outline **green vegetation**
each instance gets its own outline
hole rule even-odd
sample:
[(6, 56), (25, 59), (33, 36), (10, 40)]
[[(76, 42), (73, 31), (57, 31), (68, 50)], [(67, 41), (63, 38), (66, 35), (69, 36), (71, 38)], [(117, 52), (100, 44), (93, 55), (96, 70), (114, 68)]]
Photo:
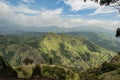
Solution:
[(84, 39), (66, 35), (67, 34), (58, 34), (60, 35), (53, 33), (48, 33), (42, 37), (39, 38), (33, 37), (16, 36), (12, 35), (1, 35), (0, 38), (0, 53), (7, 62), (12, 66), (18, 66), (26, 64), (26, 65), (31, 64), (44, 64), (57, 65), (72, 69), (78, 70), (84, 70), (98, 65), (104, 62), (105, 61), (110, 61), (115, 54), (115, 53), (112, 52), (104, 49), (104, 48), (98, 46), (94, 43), (90, 41)]
[(34, 62), (31, 58), (30, 60), (28, 57), (24, 59), (23, 62), (23, 63), (27, 64), (25, 65), (32, 64)]
[(34, 65), (22, 66), (16, 67), (16, 71), (18, 72), (19, 77), (23, 78), (27, 78), (28, 79), (37, 77), (50, 79), (61, 80), (79, 80), (79, 75), (75, 72), (72, 71), (72, 70), (61, 67), (60, 66), (52, 65), (42, 64), (44, 65)]
[(8, 63), (4, 62), (3, 58), (0, 56), (0, 78), (3, 77), (17, 77), (17, 73)]
[(106, 34), (102, 33), (98, 32), (100, 33), (91, 32), (87, 31), (89, 32), (69, 32), (66, 34), (68, 34), (73, 36), (82, 37), (91, 41), (100, 46), (104, 48), (115, 52), (119, 52), (120, 44), (120, 40), (115, 38), (114, 35)]
[[(19, 78), (31, 79), (38, 78), (44, 79), (67, 80), (119, 80), (120, 78), (120, 55), (116, 56), (114, 55), (117, 55), (113, 52), (105, 49), (99, 46), (92, 42), (85, 39), (66, 35), (66, 34), (47, 33), (47, 34), (39, 38), (33, 37), (16, 36), (10, 35), (1, 35), (0, 38), (0, 55), (2, 55), (2, 57), (0, 57), (0, 77), (17, 77), (17, 74)], [(5, 63), (4, 60), (8, 62), (9, 63)]]
[(89, 69), (86, 71), (80, 74), (80, 76), (81, 80), (87, 80), (85, 79), (94, 80), (119, 80), (120, 78), (120, 62), (119, 64), (120, 60), (120, 55), (118, 55), (114, 57), (111, 61), (112, 62), (106, 63), (108, 62), (101, 63), (103, 64), (98, 67)]
[[(57, 65), (58, 64), (65, 67), (70, 68), (75, 68), (81, 70), (83, 70), (91, 67), (98, 66), (96, 65), (100, 64), (105, 61), (109, 61), (115, 54), (112, 52), (104, 49), (98, 46), (92, 42), (89, 41), (82, 38), (72, 37), (74, 36), (69, 36), (65, 34), (58, 35), (58, 34), (53, 33), (49, 33), (42, 37), (40, 41), (39, 42), (40, 49), (39, 47), (40, 52), (44, 55), (42, 56), (46, 56), (46, 57), (42, 57), (47, 61), (50, 57), (52, 59), (52, 63)], [(47, 57), (47, 59), (45, 58)]]

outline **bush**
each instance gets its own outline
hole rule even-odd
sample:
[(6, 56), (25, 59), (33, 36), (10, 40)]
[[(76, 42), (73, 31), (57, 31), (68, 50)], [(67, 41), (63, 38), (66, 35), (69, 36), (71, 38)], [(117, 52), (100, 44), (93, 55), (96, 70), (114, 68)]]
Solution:
[(113, 63), (109, 63), (105, 62), (102, 64), (102, 66), (101, 70), (104, 72), (112, 71), (120, 67), (119, 65)]
[(17, 77), (17, 73), (9, 64), (4, 62), (3, 58), (0, 56), (0, 77)]
[(33, 60), (27, 57), (27, 59), (26, 57), (23, 61), (23, 63), (27, 64), (25, 65), (32, 64), (34, 61)]
[(39, 65), (37, 65), (33, 68), (32, 73), (32, 77), (38, 77), (36, 76), (41, 77), (41, 69)]
[(56, 66), (43, 65), (42, 69), (42, 73), (43, 77), (54, 79), (59, 80), (65, 80), (66, 78), (66, 73), (64, 69), (64, 68)]

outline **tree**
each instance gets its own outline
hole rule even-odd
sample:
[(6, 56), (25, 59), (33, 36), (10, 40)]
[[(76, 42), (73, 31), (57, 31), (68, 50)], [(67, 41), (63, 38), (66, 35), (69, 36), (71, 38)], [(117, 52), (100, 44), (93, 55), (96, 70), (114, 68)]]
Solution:
[[(98, 3), (101, 5), (109, 5), (113, 3), (119, 2), (119, 0), (90, 0)], [(85, 3), (87, 0), (84, 0)]]
[(116, 37), (120, 37), (120, 28), (117, 28), (116, 33)]
[[(102, 6), (104, 5), (107, 6), (113, 7), (119, 11), (119, 15), (120, 13), (120, 0), (90, 0), (95, 2)], [(87, 0), (84, 0), (85, 3)]]
[(17, 77), (18, 76), (16, 71), (6, 62), (5, 62), (1, 56), (0, 57), (0, 78), (3, 77)]
[(27, 64), (25, 65), (32, 64), (34, 61), (33, 60), (27, 57), (27, 59), (26, 57), (23, 61), (23, 63)]
[(32, 71), (34, 71), (32, 73), (32, 77), (38, 77), (36, 76), (41, 77), (41, 69), (39, 65), (35, 65), (35, 66)]

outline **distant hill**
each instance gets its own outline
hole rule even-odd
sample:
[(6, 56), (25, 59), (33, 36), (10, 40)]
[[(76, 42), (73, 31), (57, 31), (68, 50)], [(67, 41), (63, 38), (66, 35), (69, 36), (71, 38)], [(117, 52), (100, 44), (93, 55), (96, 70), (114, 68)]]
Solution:
[(9, 27), (0, 27), (0, 34), (2, 31), (2, 33), (6, 32), (4, 33), (11, 33), (21, 31), (27, 32), (25, 31), (30, 32), (53, 32), (57, 33), (66, 32), (81, 32), (82, 31), (87, 32), (85, 31), (94, 32), (98, 32), (99, 33), (100, 32), (111, 35), (114, 35), (114, 31), (109, 30), (98, 26), (78, 26), (65, 28), (65, 27), (51, 26), (47, 26), (35, 27), (37, 26), (29, 27), (24, 27), (20, 26), (22, 27), (12, 26), (14, 27), (11, 26)]
[(81, 37), (82, 37), (93, 42), (98, 45), (104, 48), (115, 52), (119, 52), (120, 50), (120, 39), (118, 39), (114, 36), (103, 33), (98, 32), (100, 33), (94, 32), (88, 32), (90, 31), (86, 32), (82, 31), (84, 32), (68, 32), (67, 34), (74, 36)]
[[(115, 52), (119, 52), (120, 50), (119, 51), (120, 43), (120, 39), (115, 37), (115, 32), (114, 35), (111, 31), (111, 33), (98, 32), (86, 31), (75, 32), (77, 31), (73, 32), (60, 32), (57, 34), (62, 34), (63, 33), (77, 37), (81, 37), (91, 41), (100, 46), (104, 48)], [(11, 32), (1, 32), (1, 34), (6, 35), (6, 34), (9, 35), (14, 35), (28, 37), (32, 37), (39, 38), (45, 35), (47, 32), (34, 32), (30, 31), (32, 32), (28, 31), (15, 31)]]
[(13, 66), (24, 65), (25, 63), (25, 59), (32, 60), (33, 60), (33, 63), (38, 64), (44, 64), (42, 63), (50, 64), (54, 64), (66, 67), (82, 70), (92, 67), (96, 66), (104, 62), (105, 61), (110, 61), (115, 54), (114, 52), (107, 50), (101, 47), (100, 47), (94, 43), (90, 41), (86, 40), (82, 38), (75, 37), (64, 34), (48, 33), (47, 34), (40, 38), (36, 38), (34, 37), (29, 38), (21, 36), (5, 35), (1, 35), (0, 38), (0, 53), (4, 58), (7, 61)]

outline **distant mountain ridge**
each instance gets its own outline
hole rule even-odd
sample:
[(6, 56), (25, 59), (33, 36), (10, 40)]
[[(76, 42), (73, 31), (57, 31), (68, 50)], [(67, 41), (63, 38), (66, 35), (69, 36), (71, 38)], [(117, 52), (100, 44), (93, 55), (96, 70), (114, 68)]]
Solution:
[(55, 33), (64, 32), (79, 32), (84, 31), (97, 32), (101, 32), (106, 33), (113, 34), (113, 31), (107, 29), (101, 28), (103, 27), (89, 26), (83, 26), (69, 27), (67, 28), (55, 26), (45, 26), (41, 27), (0, 27), (0, 31), (1, 31), (5, 32), (3, 31), (8, 32), (22, 31), (36, 32), (57, 32)]
[[(63, 34), (63, 33), (74, 36), (78, 37), (82, 37), (93, 42), (98, 45), (104, 48), (115, 52), (119, 52), (120, 50), (119, 51), (120, 43), (120, 39), (115, 37), (115, 32), (114, 35), (111, 31), (111, 33), (98, 32), (86, 31), (77, 31), (79, 32), (74, 31), (72, 32), (60, 32), (57, 34)], [(10, 32), (4, 31), (2, 32), (1, 30), (0, 34), (7, 35), (5, 34), (10, 35), (24, 36), (27, 37), (34, 37), (39, 38), (45, 35), (47, 32), (40, 32), (26, 31), (16, 31)]]
[(115, 52), (119, 52), (120, 51), (119, 47), (120, 49), (120, 39), (116, 38), (116, 37), (111, 35), (111, 36), (107, 34), (103, 33), (91, 32), (86, 32), (82, 31), (84, 32), (68, 32), (67, 34), (78, 37), (82, 37), (93, 42), (98, 45), (104, 48)]

